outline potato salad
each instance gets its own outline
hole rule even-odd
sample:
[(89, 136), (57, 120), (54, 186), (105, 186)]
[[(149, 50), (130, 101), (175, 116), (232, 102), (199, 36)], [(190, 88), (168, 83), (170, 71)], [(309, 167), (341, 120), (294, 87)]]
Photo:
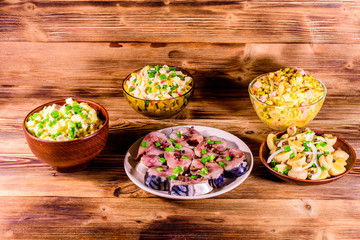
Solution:
[(161, 66), (157, 65), (158, 66), (146, 66), (139, 71), (132, 73), (130, 78), (125, 82), (124, 87), (125, 91), (136, 98), (150, 100), (159, 100), (176, 98), (185, 94), (192, 88), (193, 84), (193, 79), (189, 76), (185, 75), (183, 72), (178, 70), (174, 67), (170, 67), (166, 65)]
[(312, 130), (307, 128), (303, 131), (298, 130), (296, 127), (289, 127), (286, 133), (281, 136), (277, 136), (274, 134), (269, 134), (267, 138), (267, 145), (270, 151), (270, 155), (267, 162), (272, 168), (274, 170), (282, 174), (295, 178), (302, 179), (319, 180), (328, 178), (342, 174), (346, 171), (347, 159), (349, 158), (349, 154), (340, 149), (335, 149), (333, 147), (337, 140), (335, 136), (328, 134), (318, 135)]
[(98, 116), (96, 110), (90, 107), (87, 103), (74, 101), (70, 98), (68, 98), (63, 106), (55, 104), (49, 106), (45, 106), (42, 110), (31, 115), (26, 122), (26, 127), (29, 133), (41, 139), (53, 141), (66, 141), (81, 138), (89, 135), (97, 131), (103, 125), (103, 121)]

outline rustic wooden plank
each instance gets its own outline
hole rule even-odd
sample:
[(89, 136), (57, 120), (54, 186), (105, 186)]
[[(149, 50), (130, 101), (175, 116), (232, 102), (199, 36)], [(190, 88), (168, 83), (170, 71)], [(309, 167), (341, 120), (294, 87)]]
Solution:
[(297, 239), (309, 239), (310, 235), (313, 239), (355, 239), (359, 236), (360, 231), (357, 227), (360, 223), (360, 212), (354, 210), (359, 208), (360, 201), (337, 200), (323, 201), (304, 199), (284, 200), (230, 199), (213, 199), (197, 201), (171, 201), (163, 199), (145, 199), (86, 198), (45, 197), (1, 197), (2, 207), (0, 211), (0, 232), (5, 239), (37, 239), (66, 237), (68, 239), (112, 239), (116, 238), (127, 239), (167, 239), (171, 238), (182, 239), (197, 239), (201, 236), (207, 239), (281, 239), (292, 239), (295, 235)]
[[(0, 43), (1, 52), (0, 57), (1, 66), (0, 75), (0, 103), (11, 98), (26, 97), (31, 98), (43, 96), (66, 96), (70, 95), (92, 97), (121, 97), (121, 82), (131, 72), (148, 64), (165, 64), (178, 66), (188, 70), (194, 74), (197, 88), (214, 88), (218, 89), (237, 88), (245, 89), (253, 78), (261, 74), (289, 66), (299, 66), (325, 82), (328, 89), (328, 95), (335, 95), (346, 94), (355, 95), (360, 94), (360, 84), (358, 84), (360, 71), (360, 44), (216, 44), (202, 44), (198, 43), (186, 44), (173, 43), (165, 44), (135, 43), (117, 43), (116, 47), (110, 43)], [(351, 85), (351, 92), (347, 91)]]
[[(123, 167), (124, 154), (116, 155), (102, 154), (94, 160), (90, 166), (86, 170), (76, 173), (67, 174), (61, 173), (57, 173), (49, 166), (39, 161), (31, 154), (0, 154), (0, 172), (1, 176), (0, 181), (0, 196), (16, 196), (20, 197), (27, 196), (34, 196), (38, 197), (45, 196), (82, 197), (95, 197), (102, 198), (106, 197), (131, 198), (157, 198), (157, 197), (139, 188), (128, 179)], [(248, 179), (237, 188), (225, 194), (215, 197), (217, 199), (300, 199), (304, 198), (308, 199), (327, 200), (334, 199), (360, 200), (360, 166), (358, 163), (349, 175), (337, 181), (325, 185), (309, 186), (301, 186), (295, 185), (282, 181), (271, 175), (268, 171), (261, 163), (255, 152), (255, 163), (253, 171)]]
[(360, 4), (356, 1), (318, 1), (314, 2), (302, 1), (244, 1), (240, 0), (228, 1), (96, 1), (21, 1), (3, 1), (0, 6), (0, 41), (33, 41), (37, 42), (94, 41), (107, 42), (111, 41), (168, 42), (211, 42), (224, 43), (263, 42), (272, 43), (276, 42), (321, 43), (359, 43), (360, 37), (358, 26)]

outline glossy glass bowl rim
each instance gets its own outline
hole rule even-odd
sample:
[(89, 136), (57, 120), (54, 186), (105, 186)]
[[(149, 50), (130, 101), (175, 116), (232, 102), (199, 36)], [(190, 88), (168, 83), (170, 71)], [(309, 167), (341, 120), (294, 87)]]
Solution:
[(169, 66), (169, 67), (173, 67), (177, 70), (179, 70), (186, 73), (186, 75), (191, 77), (192, 79), (192, 87), (185, 93), (181, 96), (176, 97), (174, 98), (154, 100), (156, 99), (144, 99), (136, 97), (127, 92), (124, 87), (125, 82), (129, 80), (127, 79), (132, 75), (130, 74), (135, 73), (140, 71), (145, 67), (136, 70), (127, 75), (122, 84), (122, 89), (124, 93), (132, 98), (139, 100), (144, 101), (146, 100), (159, 102), (164, 101), (175, 100), (179, 98), (183, 98), (185, 96), (189, 94), (194, 90), (195, 86), (195, 80), (191, 74), (187, 71), (181, 68), (173, 66)]
[(290, 109), (296, 109), (307, 108), (317, 104), (322, 101), (325, 97), (327, 93), (327, 89), (324, 83), (320, 80), (316, 78), (315, 79), (320, 82), (320, 83), (323, 87), (325, 91), (323, 95), (320, 99), (315, 102), (305, 106), (293, 107), (286, 106), (282, 106), (270, 105), (262, 102), (254, 96), (251, 92), (251, 88), (254, 82), (258, 79), (269, 74), (270, 73), (266, 73), (258, 76), (250, 82), (249, 87), (248, 85), (248, 90), (250, 97), (260, 104), (267, 107), (279, 108)]
[[(101, 105), (95, 102), (89, 100), (83, 99), (72, 99), (75, 101), (88, 103), (89, 102), (97, 106), (105, 111), (105, 117), (104, 115), (105, 120), (102, 126), (96, 131), (91, 134), (88, 135), (83, 137), (70, 140), (56, 141), (52, 141), (39, 138), (34, 136), (30, 133), (26, 127), (26, 122), (27, 120), (33, 113), (41, 111), (45, 106), (50, 106), (55, 103), (57, 103), (63, 101), (66, 103), (66, 99), (58, 99), (60, 100), (55, 100), (44, 104), (37, 107), (30, 111), (26, 116), (23, 122), (23, 129), (27, 135), (36, 140), (42, 142), (58, 144), (59, 143), (69, 142), (73, 142), (82, 141), (91, 138), (96, 135), (100, 133), (100, 131), (103, 131), (104, 127), (108, 124), (109, 120), (109, 116), (107, 110)], [(41, 109), (39, 110), (36, 109)]]

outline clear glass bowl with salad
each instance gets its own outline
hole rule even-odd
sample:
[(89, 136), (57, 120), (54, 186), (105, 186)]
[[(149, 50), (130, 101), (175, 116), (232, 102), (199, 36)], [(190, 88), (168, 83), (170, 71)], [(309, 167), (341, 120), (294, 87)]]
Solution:
[(302, 128), (311, 122), (316, 116), (320, 110), (324, 102), (327, 90), (324, 84), (318, 79), (307, 73), (303, 70), (298, 68), (285, 68), (277, 71), (264, 74), (257, 77), (250, 83), (248, 88), (250, 99), (259, 118), (271, 128), (277, 130), (284, 130), (291, 126)]
[(158, 119), (163, 119), (172, 117), (182, 111), (188, 104), (193, 94), (195, 82), (190, 73), (182, 69), (165, 65), (161, 66), (158, 65), (154, 66), (146, 66), (143, 68), (135, 71), (127, 76), (123, 82), (122, 86), (125, 98), (133, 109), (139, 113), (145, 116)]

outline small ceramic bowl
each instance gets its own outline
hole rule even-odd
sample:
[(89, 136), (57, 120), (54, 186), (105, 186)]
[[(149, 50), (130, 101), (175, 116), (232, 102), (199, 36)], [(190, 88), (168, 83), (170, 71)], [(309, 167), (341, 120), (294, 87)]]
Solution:
[[(126, 99), (132, 108), (139, 113), (145, 116), (156, 119), (164, 119), (169, 118), (181, 112), (189, 103), (194, 91), (195, 87), (195, 81), (192, 75), (187, 71), (181, 68), (175, 67), (176, 70), (182, 71), (185, 75), (190, 76), (193, 80), (191, 89), (187, 92), (180, 96), (173, 98), (169, 99), (155, 100), (148, 100), (139, 98), (132, 96), (129, 92), (125, 90), (124, 86), (127, 81), (132, 77), (130, 73), (124, 80), (122, 86), (123, 92)], [(142, 69), (139, 69), (133, 72), (138, 72)]]
[[(306, 179), (306, 180), (294, 178), (283, 174), (278, 173), (277, 171), (273, 170), (267, 162), (269, 155), (270, 150), (268, 148), (265, 140), (261, 145), (259, 152), (260, 159), (263, 164), (272, 174), (281, 179), (289, 182), (301, 185), (314, 185), (328, 183), (334, 181), (343, 177), (350, 172), (356, 163), (356, 155), (354, 150), (346, 141), (339, 137), (337, 137), (337, 141), (333, 147), (336, 149), (342, 148), (341, 149), (349, 154), (349, 157), (347, 161), (346, 170), (343, 174), (325, 179), (321, 180), (310, 180)], [(285, 131), (284, 131), (275, 134), (278, 138), (287, 132)], [(317, 135), (323, 134), (323, 131), (313, 130)]]
[(82, 170), (88, 166), (93, 158), (97, 156), (104, 148), (108, 137), (109, 117), (105, 108), (94, 102), (86, 100), (73, 99), (80, 103), (82, 102), (86, 103), (91, 107), (96, 110), (100, 119), (104, 120), (103, 126), (95, 132), (85, 137), (67, 141), (50, 141), (41, 139), (34, 136), (29, 133), (25, 126), (25, 123), (32, 114), (40, 111), (46, 106), (54, 104), (62, 105), (66, 104), (65, 99), (50, 102), (40, 106), (31, 111), (25, 118), (23, 122), (23, 130), (28, 144), (31, 150), (37, 158), (53, 167), (57, 172), (73, 172)]

